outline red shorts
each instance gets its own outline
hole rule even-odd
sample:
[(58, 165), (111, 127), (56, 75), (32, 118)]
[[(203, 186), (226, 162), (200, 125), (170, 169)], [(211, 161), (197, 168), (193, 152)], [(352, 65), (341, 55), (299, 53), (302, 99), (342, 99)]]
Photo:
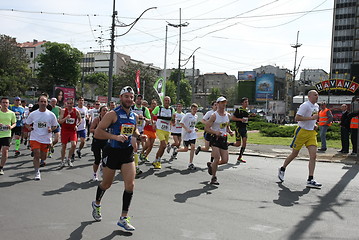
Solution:
[(39, 141), (30, 140), (30, 145), (32, 150), (36, 149), (40, 149), (41, 152), (43, 152), (47, 153), (49, 148), (50, 144), (46, 144), (38, 142)]
[(62, 144), (66, 144), (72, 141), (77, 142), (77, 132), (75, 131), (67, 131), (61, 130), (61, 142)]
[(151, 131), (146, 129), (144, 129), (144, 135), (147, 135), (148, 138), (156, 139), (156, 132), (155, 131)]

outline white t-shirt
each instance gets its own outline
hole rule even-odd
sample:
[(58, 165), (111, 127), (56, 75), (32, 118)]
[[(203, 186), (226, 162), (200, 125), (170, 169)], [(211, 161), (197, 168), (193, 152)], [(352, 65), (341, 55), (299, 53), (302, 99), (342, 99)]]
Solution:
[(89, 110), (88, 109), (88, 114), (89, 114), (91, 118), (91, 122), (97, 117), (99, 116), (99, 109), (94, 108)]
[(80, 108), (78, 106), (76, 107), (75, 107), (79, 112), (81, 116), (81, 122), (78, 127), (78, 130), (76, 131), (80, 131), (86, 129), (86, 117), (88, 113), (88, 111), (87, 107), (83, 106), (84, 107)]
[(213, 110), (208, 111), (203, 117), (203, 120), (208, 121), (211, 116), (215, 111)]
[(182, 126), (180, 125), (181, 119), (186, 115), (183, 112), (179, 113), (175, 112), (175, 120), (174, 118), (175, 124), (171, 126), (171, 132), (174, 133), (182, 133)]
[(45, 144), (51, 144), (52, 140), (51, 141), (52, 134), (51, 130), (49, 133), (48, 128), (55, 126), (59, 125), (58, 124), (56, 117), (54, 113), (46, 109), (45, 113), (38, 110), (34, 110), (36, 111), (30, 113), (26, 120), (26, 124), (33, 124), (33, 130), (30, 135), (30, 140), (32, 140)]
[(163, 107), (161, 107), (157, 115), (158, 117), (157, 121), (156, 122), (156, 128), (165, 131), (170, 132), (170, 124), (171, 120), (167, 120), (161, 119), (161, 117), (165, 117), (170, 118), (172, 117), (172, 108), (170, 107), (167, 109)]
[(191, 133), (188, 133), (183, 127), (182, 130), (182, 139), (185, 141), (194, 140), (192, 139), (197, 139), (197, 134), (195, 130), (196, 123), (198, 122), (198, 118), (197, 114), (193, 115), (189, 112), (190, 113), (185, 114), (183, 118), (181, 119), (180, 123), (184, 124), (185, 126), (191, 130)]
[[(310, 117), (314, 115), (314, 114), (318, 114), (319, 110), (319, 106), (317, 103), (313, 104), (309, 101), (305, 101), (307, 102), (302, 103), (299, 107), (297, 114), (304, 117)], [(305, 121), (298, 121), (298, 125), (302, 128), (308, 130), (314, 130), (315, 125), (317, 120), (309, 120)]]

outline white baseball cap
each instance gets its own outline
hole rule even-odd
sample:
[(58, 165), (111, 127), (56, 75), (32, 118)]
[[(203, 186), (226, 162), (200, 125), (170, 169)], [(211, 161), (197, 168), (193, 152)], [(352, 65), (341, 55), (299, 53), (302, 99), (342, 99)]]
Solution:
[(120, 96), (121, 95), (125, 93), (130, 93), (134, 94), (134, 89), (133, 91), (132, 87), (128, 86), (125, 86), (125, 88), (124, 86), (120, 92)]
[(226, 101), (228, 100), (224, 97), (222, 96), (216, 99), (218, 100), (215, 102), (219, 103), (218, 102)]

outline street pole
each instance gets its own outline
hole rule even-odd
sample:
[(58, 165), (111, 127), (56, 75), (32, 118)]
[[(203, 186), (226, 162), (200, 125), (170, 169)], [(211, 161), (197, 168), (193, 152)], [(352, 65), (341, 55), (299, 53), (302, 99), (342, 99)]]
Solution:
[(178, 72), (177, 89), (177, 102), (179, 102), (180, 96), (180, 89), (181, 71), (181, 29), (182, 27), (186, 27), (190, 24), (186, 22), (184, 23), (181, 22), (181, 7), (180, 9), (179, 24), (174, 24), (168, 23), (168, 25), (177, 28), (179, 28), (179, 50), (178, 67)]
[(163, 95), (166, 96), (166, 87), (167, 69), (166, 65), (167, 59), (167, 39), (168, 29), (168, 25), (166, 25), (165, 40), (165, 47), (164, 66), (163, 81), (165, 91), (164, 91)]
[(293, 105), (294, 89), (295, 84), (296, 70), (297, 70), (296, 67), (297, 55), (297, 51), (300, 46), (301, 46), (303, 45), (298, 43), (299, 34), (299, 30), (297, 33), (297, 37), (296, 44), (291, 45), (292, 48), (295, 48), (295, 57), (294, 61), (293, 78), (292, 82), (293, 84), (291, 97), (293, 98), (291, 100), (292, 104), (292, 108), (293, 110)]
[(192, 79), (192, 96), (191, 103), (194, 103), (195, 101), (195, 55), (193, 55), (193, 64)]
[(179, 103), (180, 95), (180, 88), (181, 72), (181, 28), (182, 30), (181, 21), (181, 7), (179, 10), (179, 51), (178, 68), (178, 74), (177, 91), (177, 103)]
[(109, 71), (109, 75), (108, 94), (108, 100), (107, 102), (109, 106), (113, 93), (113, 70), (114, 52), (114, 48), (115, 30), (115, 16), (117, 15), (117, 11), (115, 9), (115, 0), (113, 0), (113, 12), (112, 17), (111, 34), (110, 53)]

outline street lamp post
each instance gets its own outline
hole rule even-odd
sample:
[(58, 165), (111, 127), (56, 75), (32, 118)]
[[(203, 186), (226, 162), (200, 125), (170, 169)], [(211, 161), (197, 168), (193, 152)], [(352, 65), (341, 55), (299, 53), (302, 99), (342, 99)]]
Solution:
[(296, 67), (297, 53), (297, 49), (303, 45), (301, 44), (298, 43), (299, 34), (299, 30), (297, 33), (297, 37), (296, 44), (292, 44), (291, 47), (294, 48), (295, 48), (295, 57), (294, 62), (293, 77), (292, 84), (293, 82), (292, 89), (292, 95), (291, 93), (292, 99), (291, 98), (292, 103), (292, 109), (293, 107), (293, 103), (294, 91), (296, 72), (297, 68)]
[(135, 21), (128, 25), (123, 26), (126, 27), (131, 27), (123, 34), (119, 35), (115, 35), (115, 26), (116, 28), (115, 22), (115, 18), (117, 14), (117, 12), (115, 9), (115, 0), (113, 0), (113, 12), (112, 16), (111, 35), (110, 54), (109, 70), (109, 74), (108, 93), (108, 105), (110, 102), (112, 97), (113, 89), (113, 72), (114, 52), (114, 41), (115, 37), (123, 36), (128, 33), (142, 16), (145, 12), (152, 9), (156, 9), (156, 7), (152, 7), (147, 9), (141, 13), (141, 14)]
[(181, 20), (181, 7), (179, 10), (179, 24), (174, 24), (168, 23), (168, 25), (177, 28), (179, 28), (179, 50), (178, 67), (178, 73), (177, 90), (177, 102), (179, 102), (180, 96), (180, 88), (181, 70), (181, 31), (182, 27), (186, 27), (190, 24), (188, 22), (182, 23)]

